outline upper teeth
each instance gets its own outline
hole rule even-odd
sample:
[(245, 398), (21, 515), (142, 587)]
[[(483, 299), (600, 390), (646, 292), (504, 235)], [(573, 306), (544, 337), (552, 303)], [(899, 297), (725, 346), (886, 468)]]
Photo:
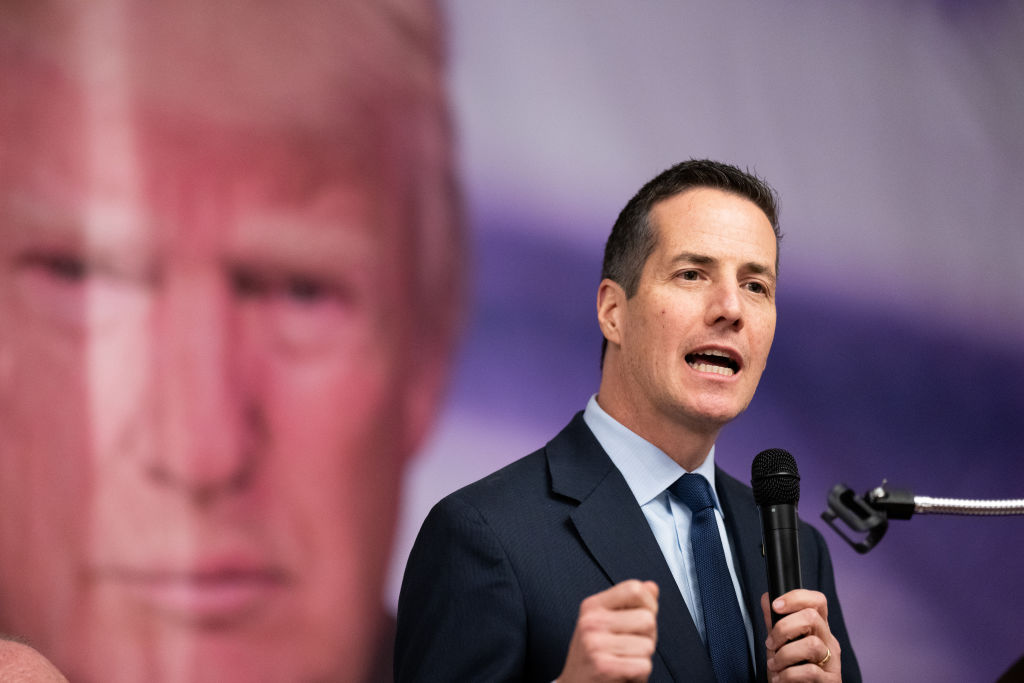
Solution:
[[(709, 372), (728, 376), (732, 376), (735, 372), (732, 367), (713, 365), (696, 361), (691, 361), (689, 365), (699, 372)], [(698, 355), (721, 357), (731, 361), (731, 356), (727, 353), (723, 351), (715, 349), (711, 349), (698, 352)]]

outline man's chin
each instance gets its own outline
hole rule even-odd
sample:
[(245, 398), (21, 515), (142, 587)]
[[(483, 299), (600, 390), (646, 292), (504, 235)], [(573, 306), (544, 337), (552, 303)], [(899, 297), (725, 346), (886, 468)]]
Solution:
[(694, 406), (687, 407), (680, 411), (680, 419), (695, 432), (707, 434), (715, 434), (741, 414), (749, 406), (749, 401), (740, 404), (735, 401), (716, 401), (706, 401)]

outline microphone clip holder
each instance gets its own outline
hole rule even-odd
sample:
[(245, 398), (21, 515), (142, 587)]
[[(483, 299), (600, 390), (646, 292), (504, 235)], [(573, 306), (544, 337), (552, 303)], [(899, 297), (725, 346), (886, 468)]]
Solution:
[[(821, 515), (822, 519), (852, 547), (859, 553), (864, 554), (871, 550), (887, 532), (891, 506), (891, 514), (894, 519), (909, 519), (913, 512), (913, 496), (909, 491), (901, 490), (889, 492), (885, 490), (883, 484), (868, 492), (862, 497), (857, 497), (852, 489), (843, 484), (836, 484), (828, 495), (826, 510)], [(836, 518), (840, 520), (852, 531), (863, 535), (859, 541), (846, 534), (841, 527), (835, 523)]]
[[(1024, 499), (1004, 500), (972, 500), (916, 496), (909, 490), (886, 488), (886, 480), (882, 484), (870, 490), (862, 497), (857, 497), (851, 489), (843, 484), (836, 484), (828, 495), (826, 510), (821, 514), (822, 519), (859, 553), (864, 554), (874, 548), (887, 531), (889, 519), (910, 519), (913, 514), (947, 514), (981, 516), (1004, 515), (1024, 515)], [(864, 536), (859, 540), (850, 537), (835, 522), (838, 518), (851, 530)]]

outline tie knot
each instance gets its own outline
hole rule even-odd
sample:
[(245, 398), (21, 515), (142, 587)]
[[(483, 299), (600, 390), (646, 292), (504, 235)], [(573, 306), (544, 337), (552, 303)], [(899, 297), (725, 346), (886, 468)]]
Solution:
[(709, 507), (715, 507), (710, 484), (704, 476), (698, 474), (688, 473), (680, 477), (669, 487), (669, 491), (679, 498), (694, 514)]

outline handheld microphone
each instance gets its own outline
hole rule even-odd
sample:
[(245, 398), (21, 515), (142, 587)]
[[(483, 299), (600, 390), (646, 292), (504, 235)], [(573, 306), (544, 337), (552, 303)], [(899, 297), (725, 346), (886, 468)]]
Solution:
[[(802, 587), (799, 552), (797, 505), (799, 498), (799, 474), (795, 460), (789, 452), (782, 449), (767, 449), (757, 454), (752, 463), (751, 484), (756, 504), (759, 508), (762, 526), (763, 553), (766, 561), (770, 603), (783, 594)], [(772, 610), (772, 624), (781, 617)]]

